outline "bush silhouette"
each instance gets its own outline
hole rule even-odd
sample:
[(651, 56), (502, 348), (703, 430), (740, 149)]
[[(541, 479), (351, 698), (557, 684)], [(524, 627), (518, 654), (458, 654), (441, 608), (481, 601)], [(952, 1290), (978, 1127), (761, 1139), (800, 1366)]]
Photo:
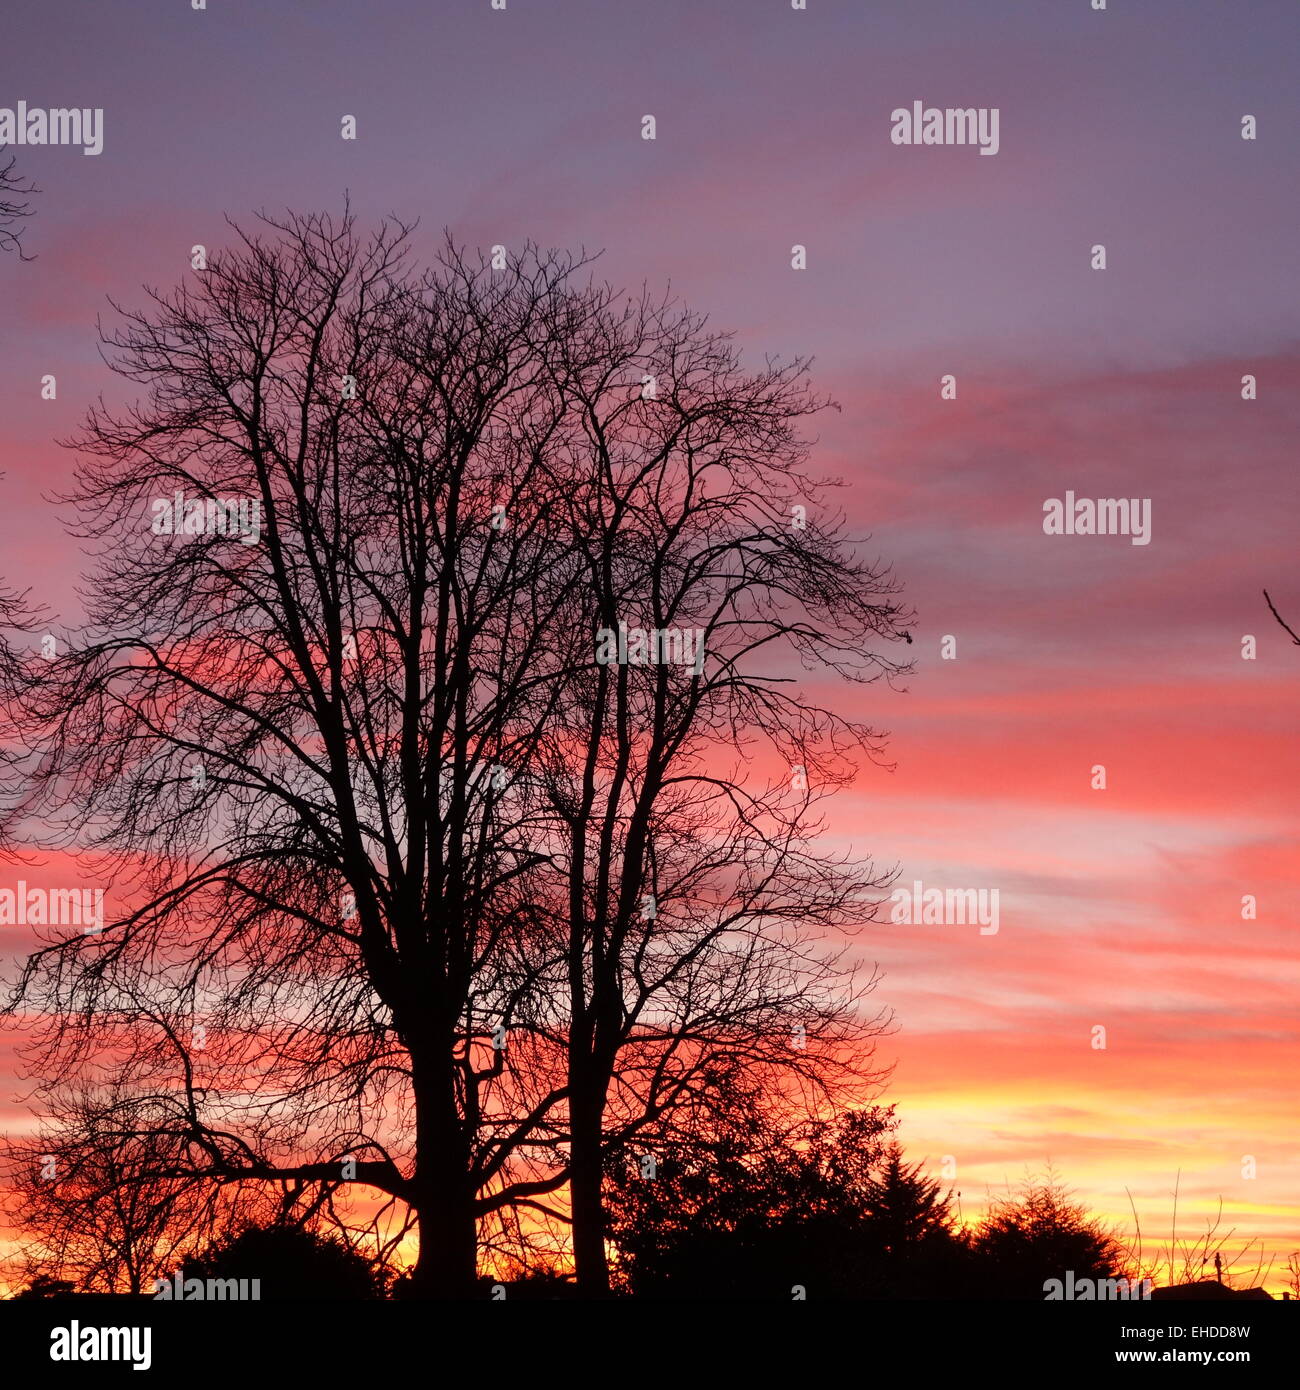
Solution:
[(185, 1262), (181, 1271), (183, 1278), (260, 1279), (260, 1300), (335, 1299), (371, 1299), (383, 1296), (383, 1279), (367, 1259), (337, 1241), (295, 1226), (249, 1227), (230, 1238), (208, 1248), (199, 1258)]
[(1064, 1279), (1069, 1270), (1078, 1278), (1110, 1278), (1120, 1273), (1121, 1252), (1114, 1238), (1076, 1202), (1050, 1170), (1044, 1177), (1027, 1180), (1018, 1192), (994, 1201), (988, 1214), (975, 1233), (973, 1250), (990, 1297), (1042, 1300), (1045, 1280)]

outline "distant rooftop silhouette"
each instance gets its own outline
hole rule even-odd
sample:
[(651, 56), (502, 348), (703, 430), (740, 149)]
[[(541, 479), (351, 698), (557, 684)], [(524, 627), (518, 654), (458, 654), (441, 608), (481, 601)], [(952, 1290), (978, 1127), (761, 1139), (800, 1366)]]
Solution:
[(1260, 1286), (1243, 1289), (1233, 1289), (1216, 1280), (1210, 1279), (1153, 1289), (1152, 1300), (1186, 1301), (1191, 1300), (1273, 1300), (1273, 1296)]

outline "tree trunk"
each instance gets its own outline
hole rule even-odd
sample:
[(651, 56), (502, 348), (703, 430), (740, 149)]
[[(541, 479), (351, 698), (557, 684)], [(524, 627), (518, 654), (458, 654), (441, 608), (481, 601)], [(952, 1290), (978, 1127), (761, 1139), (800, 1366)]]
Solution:
[(477, 1226), (472, 1206), (464, 1199), (458, 1187), (450, 1192), (432, 1193), (418, 1211), (419, 1253), (411, 1278), (412, 1294), (419, 1299), (466, 1299), (475, 1295), (477, 1275)]
[(416, 1177), (412, 1199), (418, 1219), (419, 1252), (412, 1276), (412, 1292), (419, 1299), (467, 1299), (476, 1293), (477, 1267), (477, 1225), (473, 1193), (468, 1180), (468, 1159), (463, 1121), (456, 1104), (450, 1044), (438, 1049), (435, 1035), (433, 1042), (426, 1037), (410, 1048), (416, 1119)]
[(602, 1125), (603, 1105), (600, 1097), (588, 1094), (571, 1097), (570, 1194), (574, 1258), (579, 1296), (598, 1299), (608, 1297), (610, 1290), (609, 1273), (605, 1247), (606, 1224), (602, 1196)]

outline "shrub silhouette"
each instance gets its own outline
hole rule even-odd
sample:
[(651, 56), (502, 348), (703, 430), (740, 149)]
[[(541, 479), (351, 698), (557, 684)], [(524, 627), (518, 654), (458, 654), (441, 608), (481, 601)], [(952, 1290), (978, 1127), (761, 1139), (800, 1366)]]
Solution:
[(730, 1116), (718, 1129), (670, 1152), (651, 1180), (642, 1177), (634, 1161), (613, 1165), (606, 1188), (621, 1283), (632, 1296), (657, 1299), (791, 1299), (795, 1285), (803, 1285), (809, 1297), (882, 1299), (951, 1296), (970, 1283), (970, 1250), (953, 1229), (947, 1196), (887, 1138), (895, 1123), (892, 1111), (872, 1107), (781, 1135), (754, 1115)]
[(1120, 1273), (1121, 1251), (1115, 1239), (1079, 1204), (1074, 1202), (1056, 1175), (1049, 1170), (1045, 1176), (1027, 1179), (1017, 1192), (993, 1201), (989, 1212), (974, 1234), (973, 1251), (989, 1297), (1042, 1300), (1045, 1280), (1063, 1278), (1072, 1270), (1076, 1279), (1113, 1277)]
[(366, 1259), (337, 1241), (298, 1227), (286, 1226), (250, 1227), (210, 1247), (198, 1258), (182, 1264), (183, 1278), (260, 1279), (260, 1300), (335, 1299), (371, 1299), (383, 1296), (383, 1279)]

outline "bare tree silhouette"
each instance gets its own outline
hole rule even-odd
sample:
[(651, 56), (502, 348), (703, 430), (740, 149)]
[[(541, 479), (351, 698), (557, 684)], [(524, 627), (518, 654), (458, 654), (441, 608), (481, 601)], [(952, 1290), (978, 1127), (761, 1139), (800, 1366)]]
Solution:
[(582, 665), (573, 699), (542, 743), (547, 792), (564, 826), (551, 866), (562, 871), (567, 1032), (572, 1214), (579, 1285), (592, 1296), (608, 1289), (601, 1186), (605, 1147), (622, 1148), (736, 1057), (756, 1077), (801, 1091), (801, 1102), (871, 1082), (869, 1038), (883, 1022), (857, 1013), (871, 980), (857, 983), (833, 943), (870, 917), (874, 880), (867, 862), (836, 861), (817, 845), (820, 803), (854, 774), (853, 753), (874, 756), (880, 743), (866, 723), (837, 716), (801, 671), (862, 684), (904, 670), (880, 652), (880, 639), (898, 639), (901, 617), (886, 570), (859, 563), (837, 516), (824, 507), (828, 489), (807, 474), (799, 422), (825, 405), (811, 395), (802, 361), (746, 374), (731, 340), (685, 309), (642, 295), (639, 301), (601, 302), (599, 351), (566, 339), (565, 379), (591, 462), (572, 501), (584, 568), (581, 629), (608, 635), (631, 630), (695, 660), (616, 659)]
[[(0, 580), (0, 711), (17, 709), (28, 687), (28, 644), (38, 622), (44, 615), (44, 609), (33, 604), (28, 591), (14, 589)], [(0, 807), (7, 805), (21, 795), (24, 783), (22, 768), (25, 751), (16, 727), (7, 720), (0, 722)], [(0, 810), (0, 856), (10, 857), (13, 851), (4, 816)]]
[(31, 210), (26, 198), (39, 191), (35, 186), (25, 182), (15, 171), (16, 158), (11, 156), (8, 161), (0, 165), (0, 251), (17, 251), (21, 259), (30, 260), (35, 258), (24, 253), (22, 246), (22, 220), (31, 215)]
[[(859, 681), (899, 669), (863, 644), (901, 633), (882, 571), (858, 565), (832, 521), (792, 526), (788, 506), (817, 507), (790, 421), (811, 409), (800, 365), (745, 375), (728, 345), (693, 317), (575, 280), (588, 259), (528, 248), (508, 262), (470, 257), (447, 240), (428, 271), (411, 268), (411, 229), (391, 221), (364, 237), (349, 214), (266, 217), (176, 291), (156, 292), (104, 339), (113, 365), (147, 397), (121, 414), (96, 405), (78, 438), (77, 530), (96, 553), (86, 627), (26, 666), (17, 724), (37, 755), (8, 827), (20, 839), (75, 849), (116, 899), (103, 932), (50, 931), (17, 980), (10, 1007), (40, 1021), (31, 1054), (52, 1112), (69, 1085), (92, 1095), (110, 1071), (125, 1089), (75, 1131), (98, 1134), (126, 1184), (282, 1192), (320, 1214), (362, 1187), (376, 1199), (375, 1245), (418, 1231), (417, 1297), (469, 1293), (484, 1230), (570, 1214), (586, 1288), (605, 1288), (599, 1166), (605, 1153), (710, 1084), (717, 1058), (738, 1058), (795, 1092), (869, 1075), (847, 966), (815, 939), (870, 915), (866, 866), (816, 856), (810, 811), (873, 736), (799, 693), (798, 666)], [(700, 674), (599, 661), (595, 629), (635, 615), (701, 626), (709, 654)], [(747, 777), (760, 739), (803, 770)], [(662, 393), (628, 392), (630, 367), (659, 371)]]
[(154, 1279), (174, 1272), (184, 1254), (232, 1222), (273, 1210), (270, 1194), (258, 1187), (218, 1187), (199, 1179), (159, 1177), (174, 1162), (176, 1137), (153, 1131), (142, 1120), (137, 1104), (119, 1083), (96, 1092), (71, 1090), (56, 1097), (56, 1108), (36, 1135), (7, 1143), (5, 1207), (22, 1239), (10, 1263), (16, 1262), (23, 1276), (33, 1280), (52, 1270), (82, 1291), (140, 1293), (149, 1291)]
[[(544, 314), (573, 262), (527, 254), (502, 276), (447, 251), (436, 273), (405, 273), (406, 229), (392, 224), (363, 240), (350, 219), (288, 216), (235, 248), (107, 338), (119, 372), (151, 389), (148, 402), (117, 418), (96, 407), (79, 439), (81, 533), (101, 546), (90, 623), (51, 663), (35, 663), (27, 717), (43, 753), (20, 819), (46, 816), (67, 842), (98, 853), (99, 871), (125, 898), (119, 917), (102, 935), (57, 938), (28, 962), (18, 997), (42, 999), (64, 1023), (44, 1040), (47, 1075), (76, 1076), (102, 1052), (106, 1028), (116, 1029), (114, 1065), (137, 1083), (141, 1129), (179, 1141), (167, 1176), (366, 1185), (417, 1216), (421, 1238), (417, 1284), (431, 1293), (465, 1290), (474, 1278), (476, 1219), (564, 1180), (562, 1165), (516, 1180), (549, 1107), (527, 1093), (545, 1067), (505, 1069), (493, 1035), (518, 1021), (529, 904), (522, 880), (538, 857), (525, 836), (529, 808), (504, 785), (504, 769), (528, 757), (561, 660), (547, 637), (570, 577), (554, 515), (563, 490), (544, 445), (552, 408), (534, 382)], [(172, 503), (216, 528), (179, 536), (154, 531), (150, 518)], [(252, 530), (234, 536), (220, 502), (244, 498)], [(513, 507), (509, 530), (491, 526), (496, 504)], [(511, 1057), (523, 1061), (527, 1034), (518, 1032)]]

